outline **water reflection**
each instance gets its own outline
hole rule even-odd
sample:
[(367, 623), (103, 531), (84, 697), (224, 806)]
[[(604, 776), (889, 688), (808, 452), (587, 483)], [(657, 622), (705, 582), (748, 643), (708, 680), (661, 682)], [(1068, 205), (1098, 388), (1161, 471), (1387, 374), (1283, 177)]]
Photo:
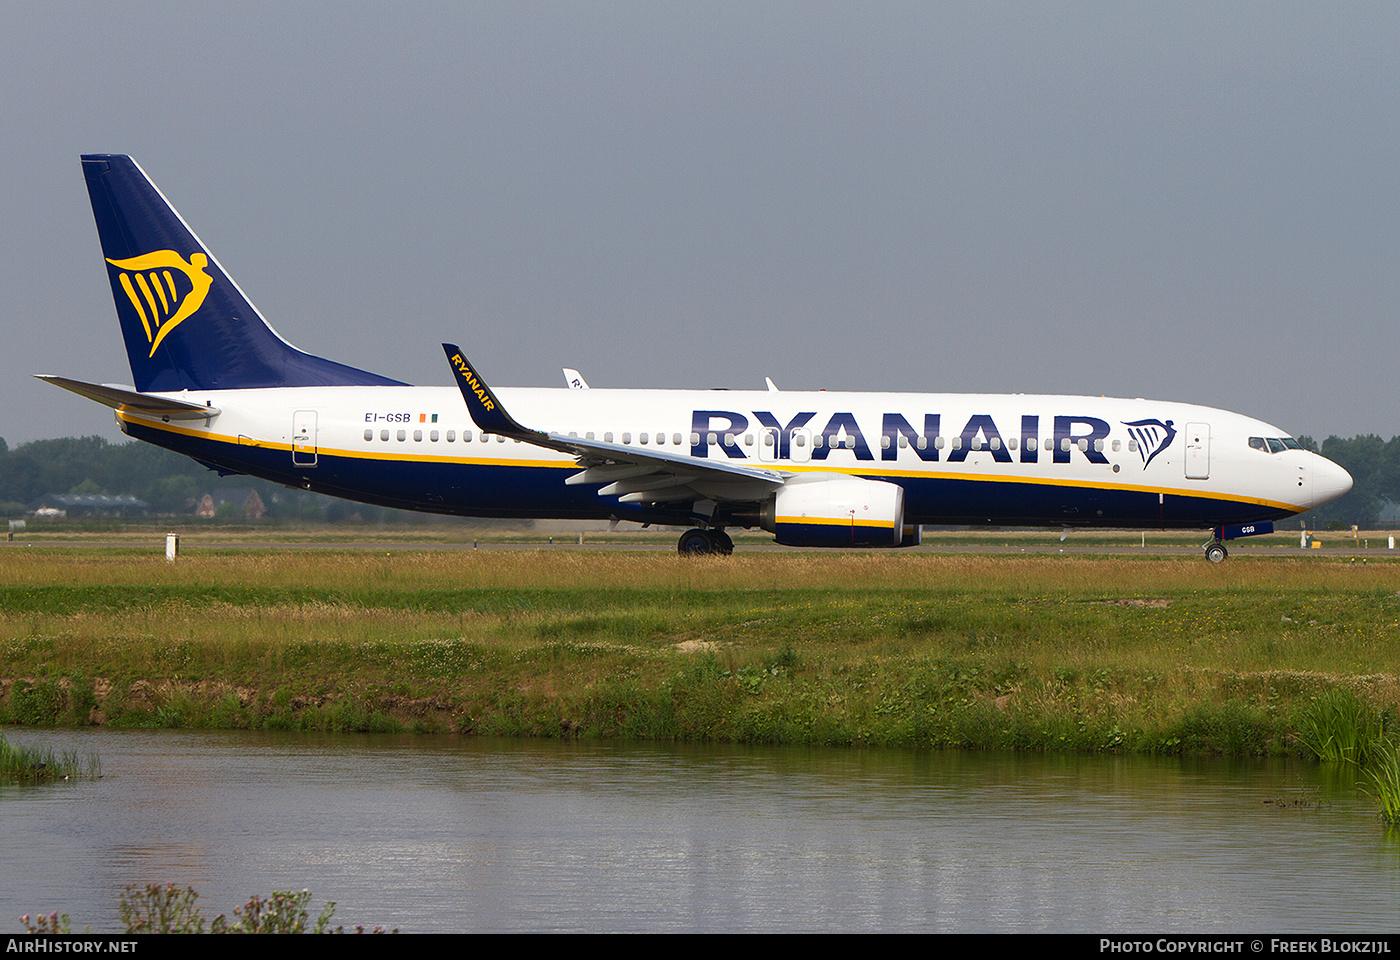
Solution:
[(1397, 919), (1397, 845), (1379, 825), (1374, 808), (1349, 782), (1328, 782), (1304, 764), (847, 750), (592, 744), (420, 737), (24, 730), (6, 732), (11, 741), (100, 753), (105, 777), (100, 782), (0, 789), (0, 928), (16, 929), (20, 913), (57, 909), (98, 930), (114, 929), (117, 893), (127, 882), (168, 881), (195, 886), (209, 916), (276, 888), (310, 888), (314, 907), (335, 899), (338, 921), (412, 930), (804, 930), (1262, 932), (1389, 929)]

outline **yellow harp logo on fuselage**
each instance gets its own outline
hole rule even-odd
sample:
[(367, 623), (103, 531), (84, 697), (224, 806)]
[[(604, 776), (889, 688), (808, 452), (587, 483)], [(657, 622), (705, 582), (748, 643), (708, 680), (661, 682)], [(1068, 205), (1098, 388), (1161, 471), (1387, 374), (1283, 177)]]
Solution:
[[(188, 263), (174, 250), (162, 250), (127, 259), (106, 261), (120, 269), (119, 281), (141, 321), (151, 347), (149, 356), (153, 357), (163, 338), (180, 323), (200, 308), (214, 280), (205, 272), (209, 260), (202, 251), (191, 254)], [(185, 279), (183, 283), (177, 280), (177, 275)]]

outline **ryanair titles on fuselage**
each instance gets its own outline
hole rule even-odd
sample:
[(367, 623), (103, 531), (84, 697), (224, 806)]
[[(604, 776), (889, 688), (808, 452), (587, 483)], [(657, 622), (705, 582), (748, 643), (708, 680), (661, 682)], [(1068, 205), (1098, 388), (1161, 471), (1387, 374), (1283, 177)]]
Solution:
[[(1044, 450), (1054, 463), (1069, 463), (1076, 451), (1094, 464), (1108, 464), (1105, 448), (1113, 426), (1102, 418), (1085, 415), (1021, 415), (1015, 431), (1008, 436), (989, 414), (972, 414), (956, 435), (943, 436), (941, 413), (925, 413), (921, 430), (900, 413), (883, 413), (877, 446), (881, 462), (899, 459), (901, 440), (924, 462), (964, 462), (973, 451), (987, 452), (997, 463), (1036, 463)], [(810, 447), (803, 459), (826, 460), (833, 448), (850, 450), (857, 461), (876, 461), (875, 451), (853, 412), (834, 412), (819, 429), (812, 425), (818, 411), (799, 412), (785, 423), (768, 411), (752, 410), (752, 419), (741, 412), (721, 410), (694, 410), (692, 422), (691, 455), (705, 459), (713, 445), (732, 458), (747, 458), (738, 438), (754, 428), (777, 435), (774, 459), (793, 459), (793, 445), (810, 439)], [(1124, 423), (1134, 440), (1131, 445), (1141, 457), (1143, 468), (1171, 444), (1177, 433), (1172, 420), (1139, 420)], [(1049, 429), (1042, 434), (1042, 419)]]

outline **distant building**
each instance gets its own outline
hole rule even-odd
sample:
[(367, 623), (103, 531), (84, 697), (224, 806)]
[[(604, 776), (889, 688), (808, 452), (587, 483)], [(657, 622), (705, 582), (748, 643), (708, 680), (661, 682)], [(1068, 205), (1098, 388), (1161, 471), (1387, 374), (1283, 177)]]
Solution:
[(201, 498), (194, 514), (199, 517), (211, 518), (217, 515), (220, 507), (231, 503), (244, 519), (254, 520), (261, 519), (266, 513), (265, 505), (255, 489), (246, 487), (221, 489), (206, 494)]

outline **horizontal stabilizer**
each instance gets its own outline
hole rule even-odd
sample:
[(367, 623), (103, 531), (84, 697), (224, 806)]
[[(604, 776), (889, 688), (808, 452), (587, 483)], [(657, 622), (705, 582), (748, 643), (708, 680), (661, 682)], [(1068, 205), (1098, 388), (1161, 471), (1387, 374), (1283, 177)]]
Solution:
[(200, 404), (154, 395), (140, 393), (113, 386), (92, 384), (51, 375), (36, 375), (36, 378), (115, 409), (164, 417), (168, 419), (211, 419), (219, 414), (220, 410), (208, 404)]

